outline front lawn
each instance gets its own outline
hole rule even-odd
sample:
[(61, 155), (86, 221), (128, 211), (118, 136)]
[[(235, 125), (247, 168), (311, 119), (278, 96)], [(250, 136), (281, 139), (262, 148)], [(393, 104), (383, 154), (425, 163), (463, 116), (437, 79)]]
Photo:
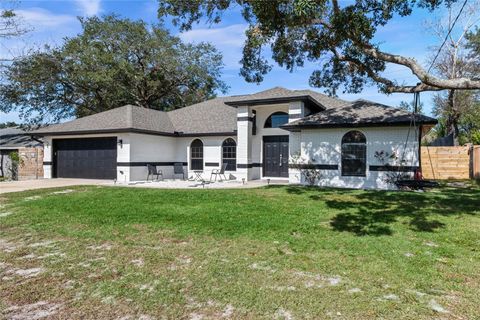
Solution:
[(311, 318), (360, 319), (384, 318), (423, 319), (472, 319), (478, 316), (480, 300), (480, 188), (443, 188), (424, 193), (314, 189), (284, 186), (267, 188), (232, 190), (168, 190), (110, 187), (81, 187), (33, 191), (3, 195), (0, 215), (0, 311), (6, 318), (43, 316), (62, 319), (251, 318)]

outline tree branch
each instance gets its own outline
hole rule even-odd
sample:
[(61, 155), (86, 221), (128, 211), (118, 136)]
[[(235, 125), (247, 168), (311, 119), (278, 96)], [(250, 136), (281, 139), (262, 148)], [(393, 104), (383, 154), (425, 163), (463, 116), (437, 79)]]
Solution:
[[(374, 58), (384, 61), (404, 66), (410, 69), (415, 76), (422, 82), (423, 86), (418, 85), (410, 88), (416, 88), (417, 90), (424, 89), (431, 90), (435, 88), (439, 90), (446, 89), (461, 89), (465, 90), (480, 89), (480, 81), (472, 80), (467, 78), (443, 79), (438, 78), (429, 73), (414, 59), (388, 53), (380, 51), (372, 46), (363, 45), (359, 47), (364, 53)], [(393, 91), (397, 88), (390, 88), (387, 92), (405, 92), (403, 91)]]

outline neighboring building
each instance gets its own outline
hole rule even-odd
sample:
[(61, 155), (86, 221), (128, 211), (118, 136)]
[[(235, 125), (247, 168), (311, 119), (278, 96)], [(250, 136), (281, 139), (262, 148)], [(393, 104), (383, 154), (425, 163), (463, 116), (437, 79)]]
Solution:
[[(387, 171), (400, 170), (412, 173), (419, 167), (419, 137), (435, 124), (437, 120), (417, 114), (412, 128), (412, 115), (402, 110), (363, 100), (351, 102), (329, 97), (311, 90), (291, 90), (278, 87), (255, 94), (216, 98), (190, 106), (168, 112), (163, 112), (129, 105), (64, 123), (43, 128), (32, 133), (45, 138), (44, 170), (46, 178), (64, 177), (114, 179), (123, 182), (145, 180), (147, 176), (147, 164), (154, 164), (162, 170), (166, 178), (173, 178), (173, 163), (182, 163), (188, 176), (193, 176), (193, 171), (202, 171), (204, 177), (208, 179), (212, 170), (227, 164), (227, 172), (233, 179), (287, 179), (291, 183), (305, 183), (298, 166), (292, 166), (292, 160), (301, 159), (301, 165), (317, 168), (322, 174), (319, 185), (328, 186), (360, 188), (388, 188), (384, 178)], [(388, 167), (377, 159), (374, 154), (382, 151), (401, 155), (404, 160), (402, 164), (393, 160)]]
[(0, 177), (8, 179), (19, 180), (23, 180), (43, 178), (43, 144), (39, 141), (34, 139), (26, 132), (18, 127), (0, 129)]

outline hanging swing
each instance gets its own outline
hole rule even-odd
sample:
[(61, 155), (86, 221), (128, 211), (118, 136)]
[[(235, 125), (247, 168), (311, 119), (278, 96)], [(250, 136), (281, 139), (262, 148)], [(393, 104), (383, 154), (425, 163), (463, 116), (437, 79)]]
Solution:
[[(417, 190), (420, 189), (438, 187), (439, 185), (436, 181), (424, 180), (421, 174), (421, 170), (415, 170), (413, 178), (403, 178), (401, 173), (404, 170), (399, 170), (395, 184), (398, 188), (403, 189), (413, 189)], [(413, 126), (415, 137), (415, 141), (419, 142), (418, 148), (420, 149), (420, 140), (418, 135), (421, 135), (421, 132), (417, 131), (416, 116), (420, 102), (420, 93), (415, 91), (414, 96), (414, 109), (411, 114), (409, 127), (407, 133), (401, 158), (400, 159), (401, 168), (406, 168), (406, 163), (405, 156), (410, 135)], [(411, 160), (411, 164), (410, 168), (414, 166), (414, 159), (412, 156)], [(420, 151), (419, 152), (419, 159), (420, 157)], [(418, 164), (421, 166), (421, 163)]]

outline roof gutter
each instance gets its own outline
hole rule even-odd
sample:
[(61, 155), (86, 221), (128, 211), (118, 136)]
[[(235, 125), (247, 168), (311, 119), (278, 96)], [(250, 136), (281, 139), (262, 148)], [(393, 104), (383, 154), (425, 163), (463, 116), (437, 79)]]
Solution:
[(149, 130), (133, 128), (124, 128), (120, 129), (115, 129), (93, 130), (70, 131), (48, 132), (39, 132), (34, 135), (41, 136), (55, 136), (78, 135), (105, 134), (126, 133), (133, 133), (155, 135), (159, 136), (182, 137), (207, 136), (229, 136), (237, 134), (236, 130), (229, 132), (216, 132), (196, 133), (172, 132), (174, 133)]

